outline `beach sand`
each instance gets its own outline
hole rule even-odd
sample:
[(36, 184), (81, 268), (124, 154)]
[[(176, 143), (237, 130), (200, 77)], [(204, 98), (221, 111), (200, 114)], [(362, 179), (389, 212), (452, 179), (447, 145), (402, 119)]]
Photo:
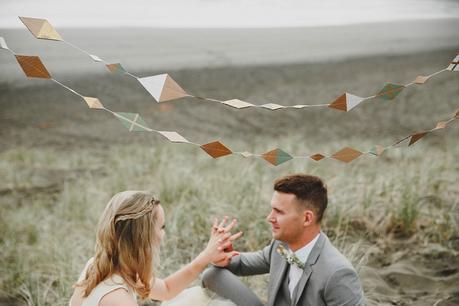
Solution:
[[(387, 82), (408, 83), (418, 75), (425, 75), (445, 68), (459, 50), (459, 19), (322, 28), (226, 30), (132, 29), (64, 29), (59, 31), (67, 40), (109, 61), (120, 61), (130, 72), (143, 76), (164, 72), (170, 73), (176, 81), (193, 94), (220, 99), (238, 98), (258, 104), (273, 102), (286, 105), (328, 103), (345, 91), (362, 96), (373, 95)], [(394, 101), (375, 100), (360, 106), (348, 114), (329, 109), (271, 111), (260, 109), (238, 110), (189, 98), (158, 105), (136, 81), (126, 76), (110, 75), (101, 64), (93, 63), (84, 55), (62, 43), (36, 40), (25, 30), (1, 30), (0, 34), (17, 54), (40, 54), (48, 69), (58, 80), (87, 96), (99, 97), (104, 105), (115, 111), (139, 112), (154, 129), (177, 131), (190, 140), (203, 143), (218, 139), (239, 151), (248, 150), (263, 152), (276, 147), (312, 153), (325, 149), (327, 154), (346, 145), (363, 149), (371, 144), (388, 144), (413, 132), (430, 128), (459, 108), (458, 73), (444, 72), (421, 87), (409, 87)], [(90, 156), (100, 156), (113, 153), (111, 147), (136, 145), (159, 147), (166, 144), (158, 135), (128, 133), (116, 119), (104, 112), (89, 110), (82, 100), (52, 82), (25, 79), (13, 57), (4, 52), (0, 55), (0, 153), (5, 154), (17, 148), (52, 151), (58, 154), (77, 151)], [(459, 233), (451, 234), (446, 243), (436, 243), (418, 236), (405, 237), (393, 232), (365, 233), (366, 241), (372, 248), (368, 262), (359, 272), (372, 305), (459, 305)], [(39, 184), (30, 190), (14, 189), (8, 180), (0, 185), (0, 195), (9, 201), (21, 198), (23, 193), (45, 194), (71, 176), (76, 180), (79, 172), (65, 173), (34, 169)], [(433, 147), (445, 150), (456, 164), (444, 164), (457, 170), (458, 127), (456, 123), (444, 133), (439, 133), (424, 140), (425, 155), (417, 162), (426, 163), (435, 159)], [(212, 168), (215, 162), (196, 149), (190, 159), (190, 168), (196, 167), (210, 175), (218, 175), (218, 167)], [(453, 226), (458, 231), (457, 200), (449, 211)], [(397, 163), (402, 157), (398, 155), (384, 158), (384, 163)], [(345, 167), (338, 166), (326, 175), (331, 182), (336, 171), (344, 171)], [(179, 149), (167, 163), (181, 160)], [(234, 158), (232, 162), (245, 163), (250, 161)], [(262, 161), (257, 161), (261, 167), (269, 167)], [(427, 206), (429, 213), (438, 208)], [(303, 161), (295, 161), (298, 170)]]

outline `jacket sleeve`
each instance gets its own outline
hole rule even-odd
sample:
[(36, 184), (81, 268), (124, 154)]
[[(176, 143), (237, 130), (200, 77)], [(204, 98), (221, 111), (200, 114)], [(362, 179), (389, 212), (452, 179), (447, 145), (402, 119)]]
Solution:
[(344, 267), (339, 269), (334, 273), (331, 276), (327, 282), (324, 292), (324, 299), (327, 306), (359, 306), (365, 304), (364, 299), (362, 287), (358, 276), (355, 270), (348, 267)]
[(263, 274), (269, 273), (270, 267), (270, 263), (271, 253), (274, 243), (273, 241), (272, 243), (261, 250), (254, 252), (250, 252), (242, 253), (238, 256), (233, 257), (230, 263), (226, 268), (236, 275), (241, 276), (245, 276)]

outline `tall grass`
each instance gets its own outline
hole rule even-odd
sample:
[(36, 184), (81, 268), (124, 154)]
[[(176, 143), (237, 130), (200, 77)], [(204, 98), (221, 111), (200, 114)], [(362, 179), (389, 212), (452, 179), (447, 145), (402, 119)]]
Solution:
[[(104, 113), (89, 111), (55, 88), (47, 85), (23, 90), (9, 86), (0, 97), (4, 106), (0, 144), (6, 144), (0, 152), (0, 305), (67, 305), (72, 287), (87, 259), (93, 255), (96, 223), (103, 208), (114, 193), (127, 189), (150, 190), (159, 196), (166, 212), (167, 234), (161, 253), (159, 276), (164, 276), (186, 263), (202, 249), (207, 239), (212, 217), (227, 215), (237, 217), (245, 236), (236, 243), (236, 249), (246, 251), (260, 249), (271, 241), (270, 230), (265, 218), (268, 213), (273, 181), (279, 176), (296, 171), (321, 176), (329, 187), (329, 204), (323, 224), (324, 231), (361, 272), (367, 296), (371, 305), (380, 305), (381, 296), (372, 285), (373, 279), (364, 273), (366, 267), (377, 268), (388, 264), (392, 258), (384, 252), (395, 252), (394, 240), (401, 241), (415, 250), (417, 245), (436, 244), (455, 253), (459, 247), (453, 243), (459, 234), (458, 203), (459, 194), (457, 153), (459, 149), (457, 124), (435, 135), (430, 135), (412, 147), (389, 151), (379, 158), (364, 156), (348, 165), (332, 160), (320, 161), (294, 160), (278, 167), (272, 167), (262, 160), (231, 156), (213, 160), (198, 148), (185, 145), (172, 145), (151, 134), (128, 134), (114, 118)], [(457, 79), (449, 75), (439, 77), (422, 90), (408, 89), (394, 102), (375, 101), (348, 114), (327, 110), (303, 112), (236, 111), (190, 101), (174, 104), (171, 112), (145, 111), (145, 97), (112, 100), (114, 110), (140, 111), (145, 120), (165, 129), (178, 130), (188, 138), (205, 143), (218, 138), (233, 148), (263, 152), (278, 146), (290, 152), (323, 153), (329, 154), (348, 144), (364, 151), (376, 143), (387, 144), (409, 133), (430, 127), (458, 106), (451, 97), (458, 97)], [(342, 72), (340, 78), (322, 65), (254, 68), (241, 68), (236, 79), (233, 70), (211, 70), (198, 79), (190, 71), (176, 72), (186, 86), (212, 92), (217, 87), (224, 88), (215, 95), (225, 97), (237, 91), (243, 96), (268, 100), (285, 99), (285, 103), (296, 103), (303, 95), (318, 102), (330, 99), (343, 89), (364, 91), (394, 75), (403, 81), (417, 73), (435, 71), (451, 51), (394, 58), (373, 58), (334, 64), (333, 69)], [(118, 86), (111, 90), (110, 84), (122, 81), (102, 78), (95, 89), (92, 79), (73, 80), (71, 85), (92, 90), (100, 89), (102, 95), (124, 97), (135, 91)], [(245, 279), (261, 297), (266, 297), (267, 276)], [(51, 120), (56, 123), (54, 128), (40, 129), (35, 126)], [(385, 74), (371, 70), (378, 65), (388, 70)], [(355, 78), (342, 78), (344, 72), (351, 75)], [(259, 86), (247, 86), (246, 79), (255, 84)], [(40, 102), (31, 103), (37, 96)]]

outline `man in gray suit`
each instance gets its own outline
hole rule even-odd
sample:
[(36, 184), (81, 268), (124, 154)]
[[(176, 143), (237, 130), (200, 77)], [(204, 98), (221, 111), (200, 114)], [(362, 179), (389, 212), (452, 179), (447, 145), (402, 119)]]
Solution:
[(271, 213), (266, 217), (271, 226), (273, 241), (263, 249), (255, 252), (242, 253), (238, 256), (215, 263), (213, 267), (206, 270), (203, 276), (203, 285), (221, 296), (231, 300), (239, 306), (255, 306), (264, 305), (262, 301), (244, 284), (236, 277), (270, 273), (267, 306), (273, 306), (296, 305), (307, 306), (335, 305), (346, 306), (364, 305), (364, 296), (359, 278), (351, 263), (333, 246), (327, 237), (321, 230), (320, 223), (328, 203), (326, 187), (320, 178), (307, 175), (297, 174), (284, 177), (277, 180), (274, 185), (274, 192), (271, 202)]

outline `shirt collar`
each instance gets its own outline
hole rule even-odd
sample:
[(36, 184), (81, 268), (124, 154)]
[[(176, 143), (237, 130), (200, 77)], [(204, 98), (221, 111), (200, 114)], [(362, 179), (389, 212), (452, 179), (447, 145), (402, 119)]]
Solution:
[(310, 253), (319, 237), (320, 233), (318, 235), (307, 244), (301, 248), (294, 252), (294, 253), (296, 256), (301, 262), (306, 263), (307, 260)]

